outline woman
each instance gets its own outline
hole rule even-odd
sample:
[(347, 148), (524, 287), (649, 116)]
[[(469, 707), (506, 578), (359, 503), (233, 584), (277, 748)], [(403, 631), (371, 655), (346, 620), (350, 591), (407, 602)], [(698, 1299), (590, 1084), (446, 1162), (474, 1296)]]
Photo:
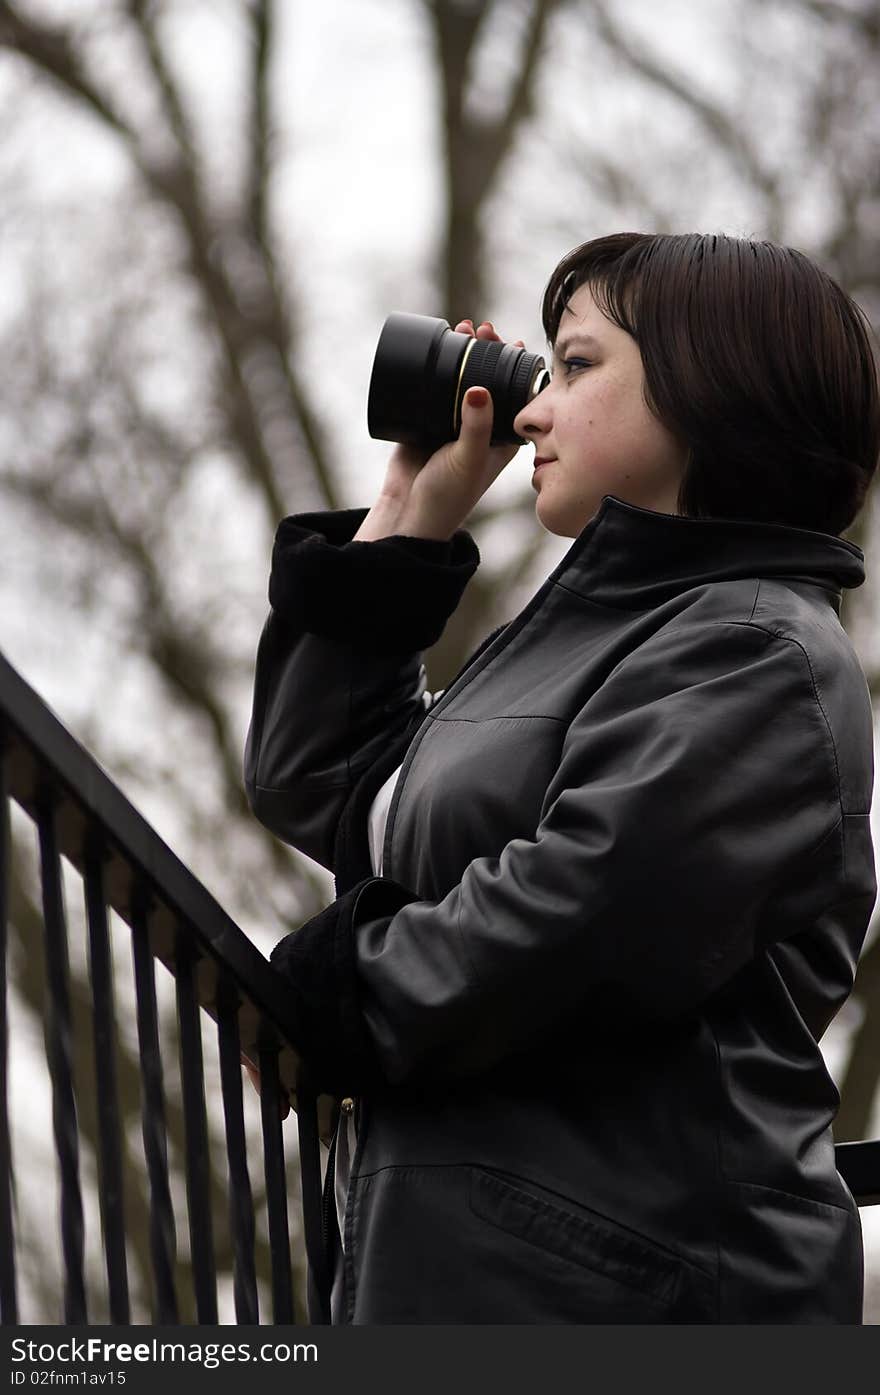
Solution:
[(563, 258), (544, 293), (543, 322), (554, 353), (552, 382), (518, 414), (514, 428), (534, 446), (537, 520), (573, 546), (522, 611), (487, 639), (443, 694), (427, 694), (421, 652), (436, 641), (480, 558), (462, 523), (514, 451), (490, 446), (492, 405), (470, 390), (459, 438), (428, 457), (399, 446), (373, 508), (295, 515), (278, 528), (245, 765), (253, 811), (281, 837), (336, 873), (337, 900), (277, 946), (271, 960), (290, 981), (303, 1059), (342, 1107), (324, 1192), (334, 1274), (331, 1321), (345, 1323), (860, 1323), (863, 1256), (858, 1211), (835, 1165), (831, 1127), (840, 1101), (817, 1044), (849, 993), (876, 893), (871, 835), (872, 713), (863, 671), (839, 619), (841, 590), (864, 582), (864, 554), (840, 535), (856, 518), (877, 463), (880, 428), (876, 363), (859, 311), (829, 277), (796, 250), (726, 237), (623, 234), (590, 241)]

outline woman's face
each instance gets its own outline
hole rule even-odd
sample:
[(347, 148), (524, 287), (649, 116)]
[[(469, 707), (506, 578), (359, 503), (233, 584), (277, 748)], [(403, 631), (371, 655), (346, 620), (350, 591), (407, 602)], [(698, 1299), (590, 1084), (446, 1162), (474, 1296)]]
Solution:
[(643, 396), (643, 367), (637, 341), (603, 315), (586, 283), (575, 291), (559, 322), (551, 383), (516, 416), (513, 429), (536, 447), (536, 461), (547, 461), (533, 475), (538, 520), (551, 534), (575, 538), (597, 511), (603, 495), (611, 494), (640, 507), (675, 514), (677, 494), (688, 451), (649, 410)]

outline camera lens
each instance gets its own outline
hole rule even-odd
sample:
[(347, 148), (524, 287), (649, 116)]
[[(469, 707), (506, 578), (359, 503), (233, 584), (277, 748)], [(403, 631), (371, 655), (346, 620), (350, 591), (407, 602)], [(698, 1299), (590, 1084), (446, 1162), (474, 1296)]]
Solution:
[(492, 444), (519, 444), (524, 440), (513, 431), (514, 417), (550, 380), (543, 358), (516, 346), (456, 333), (444, 319), (394, 311), (386, 320), (377, 343), (368, 396), (368, 432), (372, 438), (435, 447), (457, 437), (461, 423), (461, 406), (465, 392), (472, 386), (485, 386), (492, 395), (494, 410)]

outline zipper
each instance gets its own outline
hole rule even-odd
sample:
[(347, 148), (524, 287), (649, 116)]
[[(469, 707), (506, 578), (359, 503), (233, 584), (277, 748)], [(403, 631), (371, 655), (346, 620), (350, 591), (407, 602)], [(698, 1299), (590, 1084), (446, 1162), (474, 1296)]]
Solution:
[(335, 1224), (338, 1231), (339, 1225), (336, 1209), (335, 1167), (338, 1135), (341, 1128), (347, 1128), (348, 1118), (354, 1109), (356, 1133), (359, 1110), (356, 1106), (360, 1103), (346, 1096), (340, 1103), (340, 1108), (328, 1155), (322, 1195), (322, 1241), (329, 1265), (331, 1224)]
[(342, 1117), (341, 1111), (337, 1118), (336, 1126), (330, 1146), (326, 1168), (322, 1196), (321, 1218), (322, 1244), (324, 1253), (327, 1258), (329, 1280), (332, 1286), (332, 1274), (329, 1270), (330, 1250), (330, 1229), (331, 1207), (335, 1207), (335, 1164), (337, 1140)]
[[(353, 1213), (355, 1184), (365, 1145), (369, 1115), (367, 1102), (360, 1096), (353, 1100), (355, 1128), (355, 1149), (350, 1161), (349, 1182), (343, 1219), (343, 1236), (348, 1229), (354, 1242)], [(342, 1243), (343, 1283), (342, 1287), (343, 1299), (344, 1322), (349, 1322), (354, 1307), (354, 1276), (353, 1243), (347, 1250)]]

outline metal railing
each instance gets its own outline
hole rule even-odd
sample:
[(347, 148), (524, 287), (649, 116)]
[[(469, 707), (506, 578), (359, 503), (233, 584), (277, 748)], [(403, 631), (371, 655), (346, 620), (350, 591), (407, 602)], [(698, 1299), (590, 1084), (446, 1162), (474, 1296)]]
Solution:
[[(169, 1179), (163, 1068), (160, 1049), (154, 960), (159, 959), (174, 976), (185, 1140), (185, 1176), (193, 1291), (198, 1323), (218, 1322), (217, 1282), (208, 1181), (210, 1164), (200, 1014), (207, 1013), (217, 1025), (228, 1178), (229, 1221), (234, 1253), (234, 1308), (238, 1323), (260, 1322), (254, 1259), (255, 1220), (246, 1148), (240, 1057), (242, 1050), (262, 1071), (261, 1116), (274, 1323), (295, 1322), (280, 1102), (282, 1087), (297, 1099), (303, 1190), (318, 1194), (316, 1127), (327, 1136), (332, 1101), (310, 1094), (294, 1049), (283, 984), (261, 954), (12, 667), (0, 656), (0, 1317), (5, 1325), (18, 1321), (12, 1154), (7, 1096), (8, 1005), (6, 976), (10, 873), (10, 798), (37, 824), (46, 974), (46, 1041), (59, 1178), (64, 1322), (88, 1323), (77, 1107), (72, 1064), (69, 955), (61, 872), (62, 855), (79, 873), (83, 884), (91, 982), (93, 1050), (98, 1122), (99, 1196), (110, 1322), (131, 1322), (123, 1202), (123, 1176), (115, 1045), (117, 1038), (108, 918), (110, 908), (130, 927), (134, 973), (143, 1142), (149, 1189), (149, 1238), (154, 1322), (165, 1324), (180, 1321), (175, 1281), (175, 1225)], [(880, 1140), (836, 1145), (837, 1164), (860, 1206), (880, 1203)], [(304, 1216), (312, 1282), (321, 1281), (322, 1246), (313, 1209)]]
[(302, 1168), (317, 1160), (316, 1116), (327, 1129), (330, 1099), (310, 1097), (293, 1047), (284, 984), (257, 949), (13, 668), (0, 655), (0, 1318), (4, 1324), (19, 1322), (12, 1150), (7, 1092), (8, 1056), (7, 936), (11, 877), (10, 798), (35, 822), (38, 836), (45, 963), (45, 1033), (59, 1184), (64, 1323), (85, 1325), (91, 1318), (84, 1259), (84, 1224), (77, 1103), (74, 1085), (68, 932), (62, 888), (62, 856), (80, 873), (83, 888), (90, 978), (100, 1212), (110, 1322), (132, 1322), (123, 1203), (124, 1184), (117, 1072), (117, 1033), (108, 913), (112, 909), (131, 929), (143, 1145), (149, 1193), (149, 1251), (153, 1321), (163, 1324), (181, 1321), (175, 1282), (176, 1234), (169, 1176), (165, 1086), (161, 1053), (154, 963), (158, 958), (174, 976), (192, 1288), (198, 1323), (218, 1322), (217, 1278), (209, 1183), (211, 1165), (200, 1012), (216, 1021), (228, 1178), (229, 1234), (232, 1242), (234, 1310), (238, 1323), (260, 1322), (254, 1257), (255, 1217), (248, 1165), (240, 1057), (243, 1052), (262, 1072), (260, 1102), (273, 1321), (295, 1322), (288, 1211), (280, 1105), (282, 1087), (298, 1102)]

